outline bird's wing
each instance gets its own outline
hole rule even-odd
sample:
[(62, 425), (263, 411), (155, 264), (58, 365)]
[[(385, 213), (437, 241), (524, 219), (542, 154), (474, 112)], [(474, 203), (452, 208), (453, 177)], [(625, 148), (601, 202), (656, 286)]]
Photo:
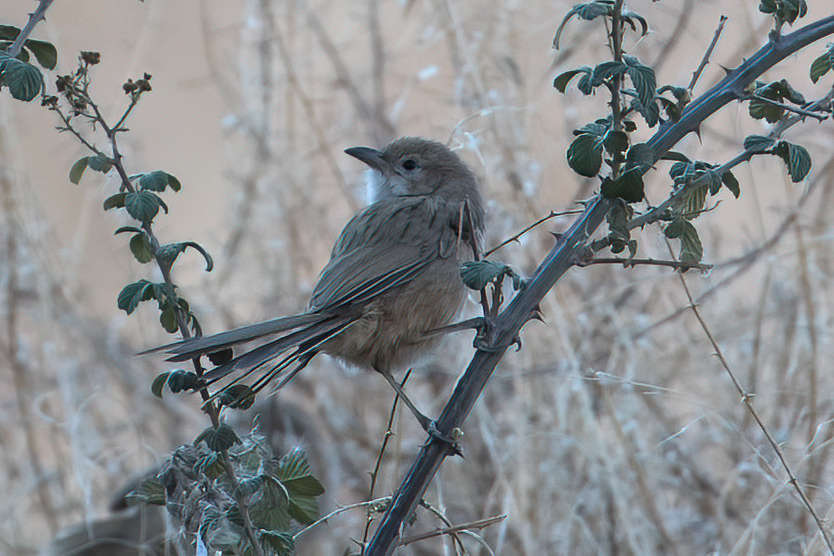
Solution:
[(346, 226), (335, 245), (329, 263), (322, 272), (311, 298), (309, 310), (320, 312), (328, 312), (338, 308), (361, 305), (383, 293), (410, 281), (435, 260), (452, 256), (458, 241), (454, 221), (456, 213), (447, 206), (428, 197), (412, 197), (393, 202), (389, 201), (372, 205), (354, 217)]

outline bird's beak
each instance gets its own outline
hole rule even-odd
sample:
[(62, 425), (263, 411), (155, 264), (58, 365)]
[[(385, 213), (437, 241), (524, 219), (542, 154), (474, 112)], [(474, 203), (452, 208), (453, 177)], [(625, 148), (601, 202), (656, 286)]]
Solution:
[(345, 153), (363, 162), (372, 168), (382, 172), (385, 164), (383, 153), (374, 149), (367, 147), (354, 147), (344, 150)]

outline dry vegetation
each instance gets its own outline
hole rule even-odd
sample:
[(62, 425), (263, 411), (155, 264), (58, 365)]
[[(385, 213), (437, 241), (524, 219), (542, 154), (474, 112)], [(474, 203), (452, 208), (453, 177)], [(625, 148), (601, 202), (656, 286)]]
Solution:
[[(74, 64), (60, 37), (85, 29), (88, 47), (103, 52), (99, 97), (119, 106), (124, 59), (154, 74), (155, 90), (133, 118), (127, 165), (167, 166), (184, 183), (161, 234), (202, 241), (217, 259), (217, 271), (203, 277), (197, 256), (177, 276), (208, 332), (300, 309), (338, 231), (363, 200), (359, 165), (340, 151), (358, 144), (380, 145), (399, 135), (420, 135), (450, 142), (477, 171), (489, 202), (489, 244), (496, 244), (534, 220), (588, 196), (595, 186), (568, 171), (564, 156), (572, 128), (605, 113), (604, 99), (558, 94), (551, 86), (553, 72), (605, 58), (604, 38), (596, 27), (573, 21), (563, 50), (553, 55), (549, 42), (569, 2), (455, 1), (274, 2), (202, 2), (197, 14), (159, 2), (109, 8), (135, 13), (136, 50), (87, 24), (75, 23), (57, 7), (44, 37), (57, 43), (65, 72)], [(571, 271), (544, 302), (546, 324), (528, 323), (521, 352), (507, 354), (465, 429), (465, 459), (448, 460), (425, 498), (457, 524), (503, 513), (507, 519), (481, 532), (496, 554), (818, 554), (821, 548), (814, 523), (795, 495), (772, 450), (742, 404), (687, 305), (678, 276), (668, 269), (595, 266)], [(0, 553), (34, 554), (61, 528), (107, 514), (107, 502), (132, 474), (142, 472), (207, 425), (193, 397), (152, 398), (148, 383), (163, 367), (159, 360), (133, 358), (133, 353), (166, 340), (150, 308), (126, 319), (114, 306), (119, 285), (144, 274), (108, 233), (120, 224), (97, 209), (106, 193), (92, 174), (77, 189), (64, 178), (76, 152), (68, 136), (53, 139), (47, 112), (0, 97), (0, 308), (3, 357), (0, 361)], [(778, 161), (758, 160), (736, 172), (743, 189), (739, 201), (723, 193), (719, 208), (698, 221), (711, 274), (685, 274), (707, 322), (821, 516), (834, 509), (832, 454), (834, 391), (832, 320), (832, 126), (810, 122), (788, 135), (809, 149), (815, 164), (808, 182), (793, 186)], [(324, 511), (363, 500), (393, 397), (384, 381), (321, 356), (280, 395), (260, 425), (286, 447), (301, 442), (309, 449), (315, 474), (328, 486)], [(770, 22), (751, 1), (634, 0), (630, 7), (649, 18), (654, 33), (629, 50), (656, 68), (659, 83), (688, 84), (722, 12), (731, 18), (697, 90), (702, 91), (764, 42)], [(438, 411), (471, 354), (469, 334), (461, 334), (415, 370), (407, 389), (430, 414)], [(733, 104), (678, 147), (695, 158), (723, 162), (737, 152), (744, 136), (762, 129)], [(360, 508), (337, 516), (299, 541), (299, 554), (340, 554), (361, 536), (365, 513)], [(405, 414), (386, 456), (377, 495), (392, 491), (425, 436)], [(571, 220), (556, 219), (498, 255), (529, 274)], [(149, 49), (163, 18), (167, 34), (182, 24), (186, 51), (199, 68), (197, 85), (164, 74), (176, 53)], [(776, 68), (812, 99), (826, 92), (824, 81), (812, 88), (806, 72), (821, 44)], [(178, 101), (198, 104), (195, 119), (212, 128), (203, 147), (199, 133), (176, 129), (172, 139), (156, 131), (166, 117), (180, 122)], [(642, 254), (667, 257), (656, 227), (639, 233)], [(433, 539), (402, 549), (402, 554), (449, 554), (450, 541)], [(665, 165), (647, 181), (649, 199), (661, 198), (669, 186)], [(419, 513), (415, 531), (441, 526), (428, 512)], [(236, 418), (240, 432), (251, 426), (252, 412)], [(164, 105), (166, 87), (187, 91)], [(807, 22), (828, 14), (814, 1)], [(174, 152), (159, 162), (157, 140)], [(467, 538), (471, 554), (489, 553)]]

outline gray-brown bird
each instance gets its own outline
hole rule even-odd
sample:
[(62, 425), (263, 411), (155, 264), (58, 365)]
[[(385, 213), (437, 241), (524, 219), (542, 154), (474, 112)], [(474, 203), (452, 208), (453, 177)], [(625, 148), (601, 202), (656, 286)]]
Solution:
[[(183, 361), (267, 337), (266, 342), (205, 373), (204, 378), (211, 384), (234, 373), (235, 382), (258, 372), (259, 376), (251, 386), (257, 392), (275, 379), (281, 380), (275, 388), (281, 388), (320, 351), (350, 363), (380, 372), (399, 393), (405, 395), (390, 373), (405, 367), (433, 341), (429, 331), (448, 325), (459, 313), (467, 292), (458, 272), (461, 262), (475, 258), (483, 239), (485, 214), (476, 178), (458, 156), (441, 143), (410, 137), (396, 140), (380, 151), (361, 146), (344, 151), (370, 166), (369, 184), (373, 202), (349, 221), (334, 245), (329, 262), (321, 273), (305, 312), (156, 348), (171, 354), (170, 361)], [(403, 398), (425, 428), (431, 423), (419, 413), (407, 397)]]

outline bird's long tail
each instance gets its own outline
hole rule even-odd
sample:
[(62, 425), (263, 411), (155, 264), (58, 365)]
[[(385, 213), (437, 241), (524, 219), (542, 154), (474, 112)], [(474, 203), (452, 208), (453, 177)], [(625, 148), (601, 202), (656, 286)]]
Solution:
[(236, 383), (255, 373), (264, 372), (251, 387), (256, 393), (276, 378), (288, 371), (276, 388), (282, 387), (309, 362), (327, 341), (337, 335), (357, 320), (357, 316), (349, 315), (334, 316), (318, 312), (310, 312), (275, 319), (208, 336), (185, 340), (165, 345), (140, 353), (140, 355), (162, 352), (168, 354), (168, 361), (184, 361), (271, 336), (275, 337), (265, 343), (232, 358), (207, 371), (202, 377), (206, 384), (213, 384), (230, 375), (235, 374), (232, 383)]

